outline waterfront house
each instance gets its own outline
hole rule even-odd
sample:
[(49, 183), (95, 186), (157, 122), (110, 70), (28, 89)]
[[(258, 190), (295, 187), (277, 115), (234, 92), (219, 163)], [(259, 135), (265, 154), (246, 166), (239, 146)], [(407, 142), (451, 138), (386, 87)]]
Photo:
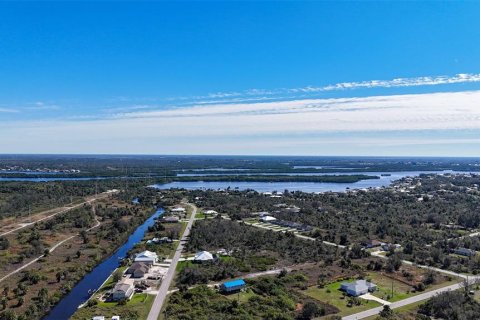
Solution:
[(226, 282), (223, 283), (220, 287), (221, 291), (227, 293), (229, 293), (239, 291), (246, 287), (246, 284), (244, 280), (242, 279), (237, 279), (239, 280), (234, 280)]
[(174, 216), (169, 216), (167, 217), (163, 217), (162, 221), (166, 223), (178, 223), (180, 219), (178, 218), (180, 217)]
[(152, 243), (156, 244), (171, 243), (174, 241), (170, 238), (168, 237), (156, 238), (156, 237), (150, 240), (147, 240), (146, 244), (152, 244)]
[(131, 277), (134, 278), (142, 278), (148, 273), (149, 269), (150, 269), (148, 265), (143, 262), (135, 262), (127, 269), (126, 274), (131, 274)]
[(182, 207), (176, 207), (178, 208), (174, 208), (170, 210), (173, 213), (180, 214), (184, 214), (186, 211), (186, 209)]
[(120, 282), (116, 284), (112, 292), (112, 300), (115, 301), (119, 301), (127, 299), (129, 299), (133, 296), (134, 292), (134, 286), (132, 281), (127, 281), (129, 280), (125, 279)]
[(348, 295), (356, 297), (367, 293), (375, 291), (378, 287), (374, 284), (365, 280), (355, 280), (357, 281), (349, 282), (345, 282), (341, 284), (340, 290), (341, 290), (347, 293)]
[(193, 260), (194, 262), (201, 263), (213, 261), (214, 259), (213, 255), (210, 252), (206, 251), (201, 251), (197, 252)]
[(137, 254), (135, 257), (134, 262), (142, 262), (148, 265), (152, 265), (158, 261), (158, 255), (154, 252), (152, 252), (147, 250)]

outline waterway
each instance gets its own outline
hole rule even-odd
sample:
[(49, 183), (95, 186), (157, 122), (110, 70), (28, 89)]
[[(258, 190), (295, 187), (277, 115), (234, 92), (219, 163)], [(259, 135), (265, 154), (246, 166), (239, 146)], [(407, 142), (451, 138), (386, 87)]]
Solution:
[[(249, 189), (261, 192), (271, 192), (275, 191), (282, 192), (285, 190), (293, 191), (314, 192), (343, 192), (350, 189), (362, 189), (388, 187), (394, 181), (406, 177), (414, 177), (426, 173), (445, 174), (466, 173), (448, 170), (444, 171), (419, 171), (397, 172), (360, 172), (356, 173), (350, 172), (348, 174), (343, 172), (329, 173), (311, 173), (295, 174), (287, 173), (283, 175), (301, 175), (307, 176), (316, 175), (352, 175), (359, 174), (379, 176), (379, 179), (373, 179), (363, 180), (352, 183), (337, 183), (315, 182), (247, 182), (243, 181), (227, 182), (206, 182), (202, 181), (182, 182), (173, 182), (165, 184), (157, 184), (152, 186), (158, 189), (182, 188), (190, 190), (199, 189), (205, 190), (209, 189), (216, 190), (223, 190), (228, 188), (233, 189), (245, 190)], [(269, 173), (255, 175), (272, 175)], [(241, 175), (248, 175), (243, 172)], [(276, 175), (281, 175), (283, 174), (273, 174)]]
[(155, 223), (155, 219), (161, 216), (165, 212), (161, 207), (131, 234), (127, 241), (109, 257), (97, 266), (80, 281), (51, 311), (43, 320), (58, 320), (70, 318), (81, 304), (88, 300), (90, 296), (89, 290), (98, 289), (118, 266), (121, 259), (125, 258), (128, 251), (136, 244), (142, 240), (147, 229)]

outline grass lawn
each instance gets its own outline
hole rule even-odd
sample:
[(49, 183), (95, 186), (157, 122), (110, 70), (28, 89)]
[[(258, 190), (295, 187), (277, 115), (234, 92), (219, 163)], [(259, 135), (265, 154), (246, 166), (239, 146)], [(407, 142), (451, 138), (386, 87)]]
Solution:
[(120, 267), (115, 270), (114, 271), (100, 288), (97, 293), (101, 293), (112, 288), (114, 284), (113, 277), (113, 273), (117, 271), (118, 270), (122, 270), (120, 271), (125, 272), (128, 267), (129, 266), (124, 266)]
[(205, 219), (205, 215), (202, 213), (197, 211), (197, 214), (195, 215), (195, 219)]
[[(380, 273), (373, 272), (368, 274), (367, 279), (371, 279), (372, 282), (377, 285), (377, 291), (371, 293), (376, 297), (392, 302), (398, 301), (407, 298), (414, 294), (408, 293), (413, 289), (409, 286), (399, 281), (395, 280), (383, 275)], [(392, 294), (392, 282), (393, 284), (393, 297)], [(391, 296), (391, 298), (387, 299), (388, 296)]]
[(256, 295), (252, 290), (247, 288), (246, 290), (238, 292), (239, 293), (233, 293), (228, 295), (224, 295), (227, 299), (232, 300), (236, 300), (241, 303), (243, 303), (247, 302), (250, 298)]
[(135, 294), (130, 301), (129, 301), (124, 305), (120, 305), (115, 302), (100, 302), (96, 305), (91, 307), (85, 307), (78, 309), (71, 319), (75, 320), (80, 319), (92, 319), (93, 316), (101, 315), (108, 319), (115, 315), (121, 315), (135, 314), (137, 319), (146, 319), (146, 318), (153, 303), (154, 296), (143, 293), (141, 294)]
[[(426, 302), (427, 301), (419, 301), (421, 302), (416, 302), (399, 308), (393, 309), (395, 314), (403, 316), (405, 316), (405, 319), (414, 319), (414, 316), (417, 312), (418, 307), (422, 304)], [(363, 319), (365, 320), (374, 320), (378, 319), (378, 315), (374, 315), (376, 316), (372, 316), (365, 318)]]
[(360, 299), (362, 305), (350, 307), (347, 306), (348, 299), (344, 298), (343, 293), (339, 289), (342, 281), (338, 281), (325, 286), (324, 288), (319, 288), (315, 286), (309, 287), (306, 291), (302, 291), (302, 293), (313, 298), (318, 300), (322, 302), (330, 304), (338, 308), (341, 312), (336, 315), (344, 316), (359, 312), (373, 308), (381, 305), (377, 302)]

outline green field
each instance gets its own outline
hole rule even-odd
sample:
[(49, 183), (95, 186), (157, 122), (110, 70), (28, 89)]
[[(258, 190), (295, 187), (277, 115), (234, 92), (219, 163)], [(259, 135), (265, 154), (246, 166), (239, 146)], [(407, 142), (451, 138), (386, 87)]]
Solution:
[(344, 316), (359, 312), (370, 309), (375, 307), (382, 306), (377, 302), (360, 299), (361, 305), (351, 307), (347, 306), (348, 298), (344, 297), (343, 292), (339, 290), (340, 284), (344, 281), (338, 281), (325, 286), (324, 288), (319, 288), (315, 286), (309, 288), (305, 291), (301, 291), (306, 295), (318, 300), (332, 305), (338, 308), (341, 312), (336, 315)]
[(130, 301), (128, 301), (124, 306), (116, 302), (99, 302), (97, 305), (89, 307), (85, 307), (78, 309), (76, 313), (72, 316), (71, 320), (92, 319), (93, 316), (104, 316), (108, 319), (115, 315), (119, 315), (123, 318), (132, 317), (136, 319), (146, 319), (148, 313), (151, 308), (154, 299), (153, 295), (143, 293), (141, 294), (135, 294)]

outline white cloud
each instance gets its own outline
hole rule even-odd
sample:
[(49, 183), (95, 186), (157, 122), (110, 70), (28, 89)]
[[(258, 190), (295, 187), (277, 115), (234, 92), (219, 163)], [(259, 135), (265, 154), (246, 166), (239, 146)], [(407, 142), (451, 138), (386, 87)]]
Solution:
[[(451, 76), (429, 76), (405, 78), (399, 78), (388, 80), (373, 80), (354, 82), (344, 82), (322, 86), (309, 86), (294, 88), (262, 89), (249, 89), (244, 91), (228, 92), (219, 92), (201, 96), (172, 98), (170, 100), (194, 100), (216, 99), (220, 98), (225, 99), (229, 98), (234, 102), (243, 99), (254, 99), (251, 97), (264, 96), (270, 96), (290, 94), (295, 95), (310, 95), (325, 92), (360, 89), (387, 88), (410, 87), (443, 85), (465, 83), (473, 83), (480, 82), (480, 74), (468, 73), (462, 73)], [(210, 100), (211, 103), (215, 102)]]
[(19, 111), (20, 110), (10, 108), (6, 108), (0, 107), (0, 113), (18, 113)]
[[(6, 123), (0, 126), (0, 149), (4, 152), (143, 153), (165, 153), (294, 154), (325, 154), (325, 151), (342, 150), (358, 154), (355, 150), (373, 150), (374, 146), (435, 145), (459, 144), (477, 146), (473, 149), (480, 151), (478, 137), (464, 136), (448, 136), (449, 132), (469, 130), (480, 133), (480, 91), (464, 91), (466, 92), (378, 96), (358, 98), (312, 99), (274, 102), (200, 105), (177, 109), (120, 113), (111, 118), (96, 120), (48, 121), (27, 121)], [(415, 132), (436, 131), (426, 135)]]

